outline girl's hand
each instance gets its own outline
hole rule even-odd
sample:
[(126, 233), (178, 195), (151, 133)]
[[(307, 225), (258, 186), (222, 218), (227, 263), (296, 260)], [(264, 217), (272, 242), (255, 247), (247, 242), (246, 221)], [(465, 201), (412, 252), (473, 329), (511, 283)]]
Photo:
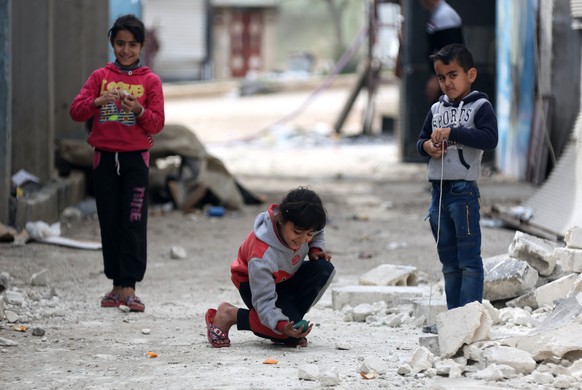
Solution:
[(121, 94), (120, 90), (116, 89), (112, 89), (110, 90), (109, 90), (104, 94), (100, 96), (94, 100), (94, 104), (97, 108), (98, 107), (114, 102), (120, 99), (121, 95)]
[(136, 116), (140, 114), (142, 112), (143, 108), (138, 101), (138, 99), (134, 96), (126, 93), (122, 93), (121, 103), (121, 107), (124, 111), (129, 112), (133, 112)]
[(317, 260), (320, 258), (322, 258), (327, 261), (330, 261), (332, 257), (329, 253), (325, 252), (316, 252), (318, 253), (313, 253), (309, 255), (309, 259), (312, 260)]
[(296, 324), (292, 321), (289, 321), (283, 328), (283, 333), (286, 335), (290, 337), (298, 338), (305, 337), (311, 332), (313, 325), (313, 323), (309, 323), (309, 325), (306, 331), (302, 333), (302, 329), (297, 329), (293, 326)]

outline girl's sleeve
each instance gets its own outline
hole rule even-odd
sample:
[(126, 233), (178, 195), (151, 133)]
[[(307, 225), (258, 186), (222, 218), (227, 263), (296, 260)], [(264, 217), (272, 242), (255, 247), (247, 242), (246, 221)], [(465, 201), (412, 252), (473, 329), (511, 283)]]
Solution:
[(325, 234), (323, 229), (315, 234), (314, 235), (312, 239), (309, 243), (309, 247), (310, 249), (309, 253), (313, 253), (312, 248), (317, 248), (321, 250), (322, 252), (325, 248)]
[(263, 259), (259, 259), (255, 258), (248, 262), (249, 282), (252, 295), (252, 304), (257, 313), (261, 323), (266, 326), (277, 332), (277, 325), (279, 321), (289, 321), (289, 318), (284, 315), (280, 308), (275, 305), (277, 298), (276, 287), (273, 275), (273, 270), (269, 267), (268, 262)]
[(156, 134), (162, 131), (164, 127), (165, 120), (164, 101), (162, 85), (160, 78), (156, 75), (153, 76), (148, 87), (147, 97), (144, 106), (143, 114), (137, 119), (141, 127), (149, 134)]
[(94, 106), (94, 100), (99, 96), (100, 90), (99, 79), (96, 72), (93, 72), (74, 99), (70, 107), (69, 114), (74, 121), (83, 122), (88, 120), (94, 116), (99, 112), (99, 107)]

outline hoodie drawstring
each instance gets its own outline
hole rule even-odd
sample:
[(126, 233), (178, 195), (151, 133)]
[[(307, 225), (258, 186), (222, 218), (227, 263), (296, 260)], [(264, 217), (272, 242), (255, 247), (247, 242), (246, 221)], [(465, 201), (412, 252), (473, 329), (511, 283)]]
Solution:
[(115, 152), (115, 163), (117, 175), (120, 176), (120, 166), (118, 152)]
[(456, 127), (459, 127), (461, 123), (461, 118), (462, 108), (464, 104), (464, 102), (465, 101), (461, 100), (457, 110), (458, 110), (457, 120)]

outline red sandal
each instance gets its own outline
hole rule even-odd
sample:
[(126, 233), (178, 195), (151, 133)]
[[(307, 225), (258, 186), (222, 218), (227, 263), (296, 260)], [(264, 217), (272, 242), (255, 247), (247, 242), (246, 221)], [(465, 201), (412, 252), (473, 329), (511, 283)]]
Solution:
[(230, 341), (228, 337), (228, 333), (224, 332), (214, 325), (214, 322), (216, 314), (216, 309), (209, 309), (206, 313), (205, 318), (207, 330), (207, 335), (209, 343), (215, 348), (228, 347), (230, 346)]
[(111, 292), (110, 292), (103, 296), (101, 302), (101, 307), (107, 308), (112, 307), (118, 307), (122, 303), (118, 294)]

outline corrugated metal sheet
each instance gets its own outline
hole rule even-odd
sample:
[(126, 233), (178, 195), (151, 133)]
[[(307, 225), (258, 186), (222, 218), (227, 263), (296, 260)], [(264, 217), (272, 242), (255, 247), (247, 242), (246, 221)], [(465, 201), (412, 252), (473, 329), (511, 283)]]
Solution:
[(582, 226), (582, 113), (580, 113), (576, 121), (572, 139), (565, 149), (558, 163), (545, 183), (530, 199), (525, 202), (524, 206), (533, 209), (533, 216), (529, 224), (563, 237), (570, 226)]
[(280, 0), (211, 0), (211, 5), (217, 7), (274, 7), (279, 5)]
[(160, 47), (154, 62), (154, 70), (164, 79), (195, 79), (199, 78), (203, 61), (206, 56), (207, 49), (206, 44), (206, 2), (202, 1), (182, 0), (149, 0), (143, 4), (143, 19), (147, 28), (155, 28)]
[(582, 18), (582, 0), (571, 0), (570, 2), (571, 6), (571, 11), (573, 19), (574, 18)]

